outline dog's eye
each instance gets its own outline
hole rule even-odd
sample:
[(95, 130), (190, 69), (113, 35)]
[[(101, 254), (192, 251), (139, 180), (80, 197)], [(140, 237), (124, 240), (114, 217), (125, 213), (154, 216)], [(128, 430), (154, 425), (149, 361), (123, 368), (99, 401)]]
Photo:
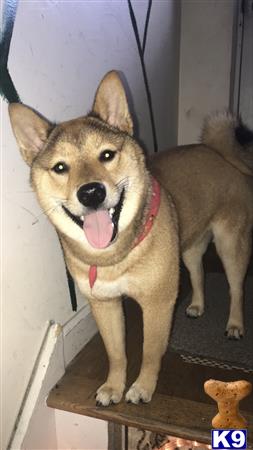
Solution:
[(115, 151), (109, 150), (105, 150), (103, 151), (102, 151), (99, 157), (99, 159), (101, 162), (105, 162), (110, 161), (115, 157), (116, 153)]
[(61, 162), (61, 161), (54, 165), (54, 167), (52, 169), (55, 173), (60, 174), (67, 172), (68, 172), (69, 168), (65, 162)]

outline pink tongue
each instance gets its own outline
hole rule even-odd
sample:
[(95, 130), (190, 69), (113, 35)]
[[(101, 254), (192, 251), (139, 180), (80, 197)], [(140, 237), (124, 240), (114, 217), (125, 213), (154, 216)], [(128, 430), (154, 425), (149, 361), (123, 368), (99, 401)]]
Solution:
[(84, 219), (83, 229), (86, 237), (91, 246), (95, 248), (104, 248), (108, 246), (112, 238), (114, 225), (109, 214), (107, 210), (98, 210), (87, 215)]

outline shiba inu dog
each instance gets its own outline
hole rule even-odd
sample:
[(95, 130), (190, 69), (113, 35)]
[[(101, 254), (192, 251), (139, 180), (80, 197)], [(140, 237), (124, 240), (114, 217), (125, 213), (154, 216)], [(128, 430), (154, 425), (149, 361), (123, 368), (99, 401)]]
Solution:
[(89, 115), (54, 126), (31, 109), (20, 104), (10, 104), (10, 116), (13, 129), (24, 160), (31, 166), (31, 183), (41, 206), (56, 229), (62, 245), (69, 270), (82, 292), (88, 300), (105, 345), (109, 360), (109, 373), (106, 382), (98, 389), (96, 397), (97, 403), (103, 405), (120, 402), (125, 388), (126, 374), (125, 331), (121, 297), (126, 296), (135, 299), (142, 308), (144, 337), (142, 366), (138, 377), (126, 394), (126, 400), (134, 403), (149, 402), (155, 389), (162, 356), (166, 350), (174, 306), (178, 290), (179, 266), (179, 250), (176, 212), (170, 196), (151, 175), (146, 166), (143, 151), (132, 136), (133, 126), (123, 86), (116, 72), (109, 72), (98, 87), (92, 111)]
[(179, 249), (190, 274), (193, 292), (187, 315), (198, 318), (204, 312), (204, 288), (202, 258), (210, 241), (214, 242), (225, 269), (230, 288), (231, 304), (226, 330), (229, 338), (238, 339), (243, 335), (243, 283), (250, 257), (253, 220), (253, 134), (239, 121), (228, 114), (214, 115), (205, 121), (200, 144), (184, 146), (157, 154), (146, 163), (142, 149), (133, 138), (133, 125), (124, 90), (117, 73), (113, 71), (107, 74), (98, 88), (90, 115), (54, 126), (28, 107), (18, 104), (10, 105), (11, 123), (24, 160), (31, 166), (31, 183), (41, 205), (58, 232), (70, 272), (90, 304), (108, 354), (110, 366), (107, 380), (97, 391), (97, 403), (104, 405), (119, 402), (123, 394), (126, 378), (126, 359), (124, 337), (124, 320), (121, 300), (124, 295), (135, 299), (142, 308), (144, 335), (142, 364), (139, 376), (126, 394), (126, 399), (134, 403), (150, 401), (155, 388), (162, 356), (166, 348), (178, 289), (179, 265)]
[(217, 252), (223, 263), (230, 289), (230, 311), (226, 329), (227, 336), (231, 339), (238, 339), (244, 334), (243, 317), (243, 285), (251, 254), (253, 219), (253, 133), (238, 120), (227, 113), (220, 113), (210, 116), (204, 123), (201, 140), (201, 144), (178, 147), (167, 152), (161, 152), (152, 161), (152, 170), (157, 178), (170, 193), (175, 204), (178, 216), (181, 253), (185, 264), (190, 273), (191, 282), (193, 291), (192, 300), (186, 311), (190, 317), (197, 317), (204, 313), (204, 286), (202, 258), (210, 241), (214, 242)]

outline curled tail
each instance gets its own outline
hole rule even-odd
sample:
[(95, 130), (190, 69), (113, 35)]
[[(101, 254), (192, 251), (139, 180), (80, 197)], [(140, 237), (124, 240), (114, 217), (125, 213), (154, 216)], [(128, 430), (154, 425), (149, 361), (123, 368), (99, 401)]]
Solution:
[(219, 113), (210, 116), (205, 120), (202, 131), (201, 142), (205, 145), (211, 148), (217, 152), (226, 160), (244, 174), (253, 176), (253, 132), (238, 119), (229, 113)]

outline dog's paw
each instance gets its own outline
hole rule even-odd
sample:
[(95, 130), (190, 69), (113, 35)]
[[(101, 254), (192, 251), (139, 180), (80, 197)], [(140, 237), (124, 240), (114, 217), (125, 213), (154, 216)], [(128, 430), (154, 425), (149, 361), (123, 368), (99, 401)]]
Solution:
[(153, 390), (149, 390), (143, 387), (137, 383), (134, 383), (130, 388), (126, 394), (125, 398), (127, 402), (130, 402), (136, 404), (141, 403), (139, 402), (147, 403), (151, 401)]
[(110, 385), (106, 383), (105, 383), (97, 390), (96, 397), (96, 405), (99, 406), (107, 406), (111, 404), (115, 404), (119, 403), (122, 397), (123, 393), (123, 389), (115, 388), (114, 388)]
[(201, 306), (193, 305), (189, 305), (186, 310), (186, 314), (187, 316), (192, 318), (196, 318), (202, 315), (204, 311), (204, 310)]
[(243, 337), (244, 331), (242, 325), (241, 327), (235, 326), (227, 326), (226, 332), (225, 333), (228, 338), (228, 339), (233, 340), (239, 340)]

